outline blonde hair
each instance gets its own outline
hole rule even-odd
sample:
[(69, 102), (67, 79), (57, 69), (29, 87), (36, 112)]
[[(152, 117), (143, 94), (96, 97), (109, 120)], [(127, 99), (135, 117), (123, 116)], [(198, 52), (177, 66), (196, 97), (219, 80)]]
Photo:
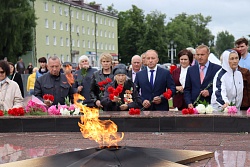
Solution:
[(108, 60), (112, 62), (113, 58), (111, 54), (109, 53), (102, 53), (100, 57), (100, 64), (104, 58), (105, 59)]

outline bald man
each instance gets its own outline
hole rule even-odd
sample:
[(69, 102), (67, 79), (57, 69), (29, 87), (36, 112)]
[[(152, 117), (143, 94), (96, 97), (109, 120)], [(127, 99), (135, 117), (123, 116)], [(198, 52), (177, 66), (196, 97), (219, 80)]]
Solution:
[(140, 56), (138, 55), (134, 55), (131, 60), (132, 69), (128, 72), (128, 75), (132, 80), (134, 82), (136, 75), (136, 73), (140, 71), (141, 69), (142, 64), (142, 60)]

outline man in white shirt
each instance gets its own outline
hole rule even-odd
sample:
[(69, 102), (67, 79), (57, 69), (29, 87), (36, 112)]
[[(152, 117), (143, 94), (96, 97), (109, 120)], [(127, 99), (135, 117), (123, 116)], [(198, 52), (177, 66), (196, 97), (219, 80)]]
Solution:
[(136, 75), (136, 73), (140, 71), (141, 69), (142, 64), (142, 60), (140, 56), (138, 55), (134, 55), (131, 60), (131, 63), (132, 67), (131, 71), (129, 71), (128, 75), (132, 80), (134, 82)]

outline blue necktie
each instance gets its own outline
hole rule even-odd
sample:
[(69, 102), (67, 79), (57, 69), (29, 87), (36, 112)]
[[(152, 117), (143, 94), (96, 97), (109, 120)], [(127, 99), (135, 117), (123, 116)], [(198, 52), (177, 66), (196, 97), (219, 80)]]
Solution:
[(150, 83), (153, 88), (154, 82), (153, 84), (154, 75), (154, 71), (156, 70), (150, 70), (151, 74), (150, 79)]

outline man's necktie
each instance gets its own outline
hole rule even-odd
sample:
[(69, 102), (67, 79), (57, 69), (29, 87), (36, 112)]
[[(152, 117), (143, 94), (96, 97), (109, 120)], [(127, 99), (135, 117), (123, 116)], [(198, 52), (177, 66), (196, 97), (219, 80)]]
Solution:
[(204, 78), (204, 71), (203, 71), (205, 67), (206, 66), (200, 66), (200, 80), (202, 85)]
[(153, 88), (154, 82), (153, 83), (154, 76), (154, 71), (156, 70), (150, 70), (151, 73), (150, 78), (150, 83)]

